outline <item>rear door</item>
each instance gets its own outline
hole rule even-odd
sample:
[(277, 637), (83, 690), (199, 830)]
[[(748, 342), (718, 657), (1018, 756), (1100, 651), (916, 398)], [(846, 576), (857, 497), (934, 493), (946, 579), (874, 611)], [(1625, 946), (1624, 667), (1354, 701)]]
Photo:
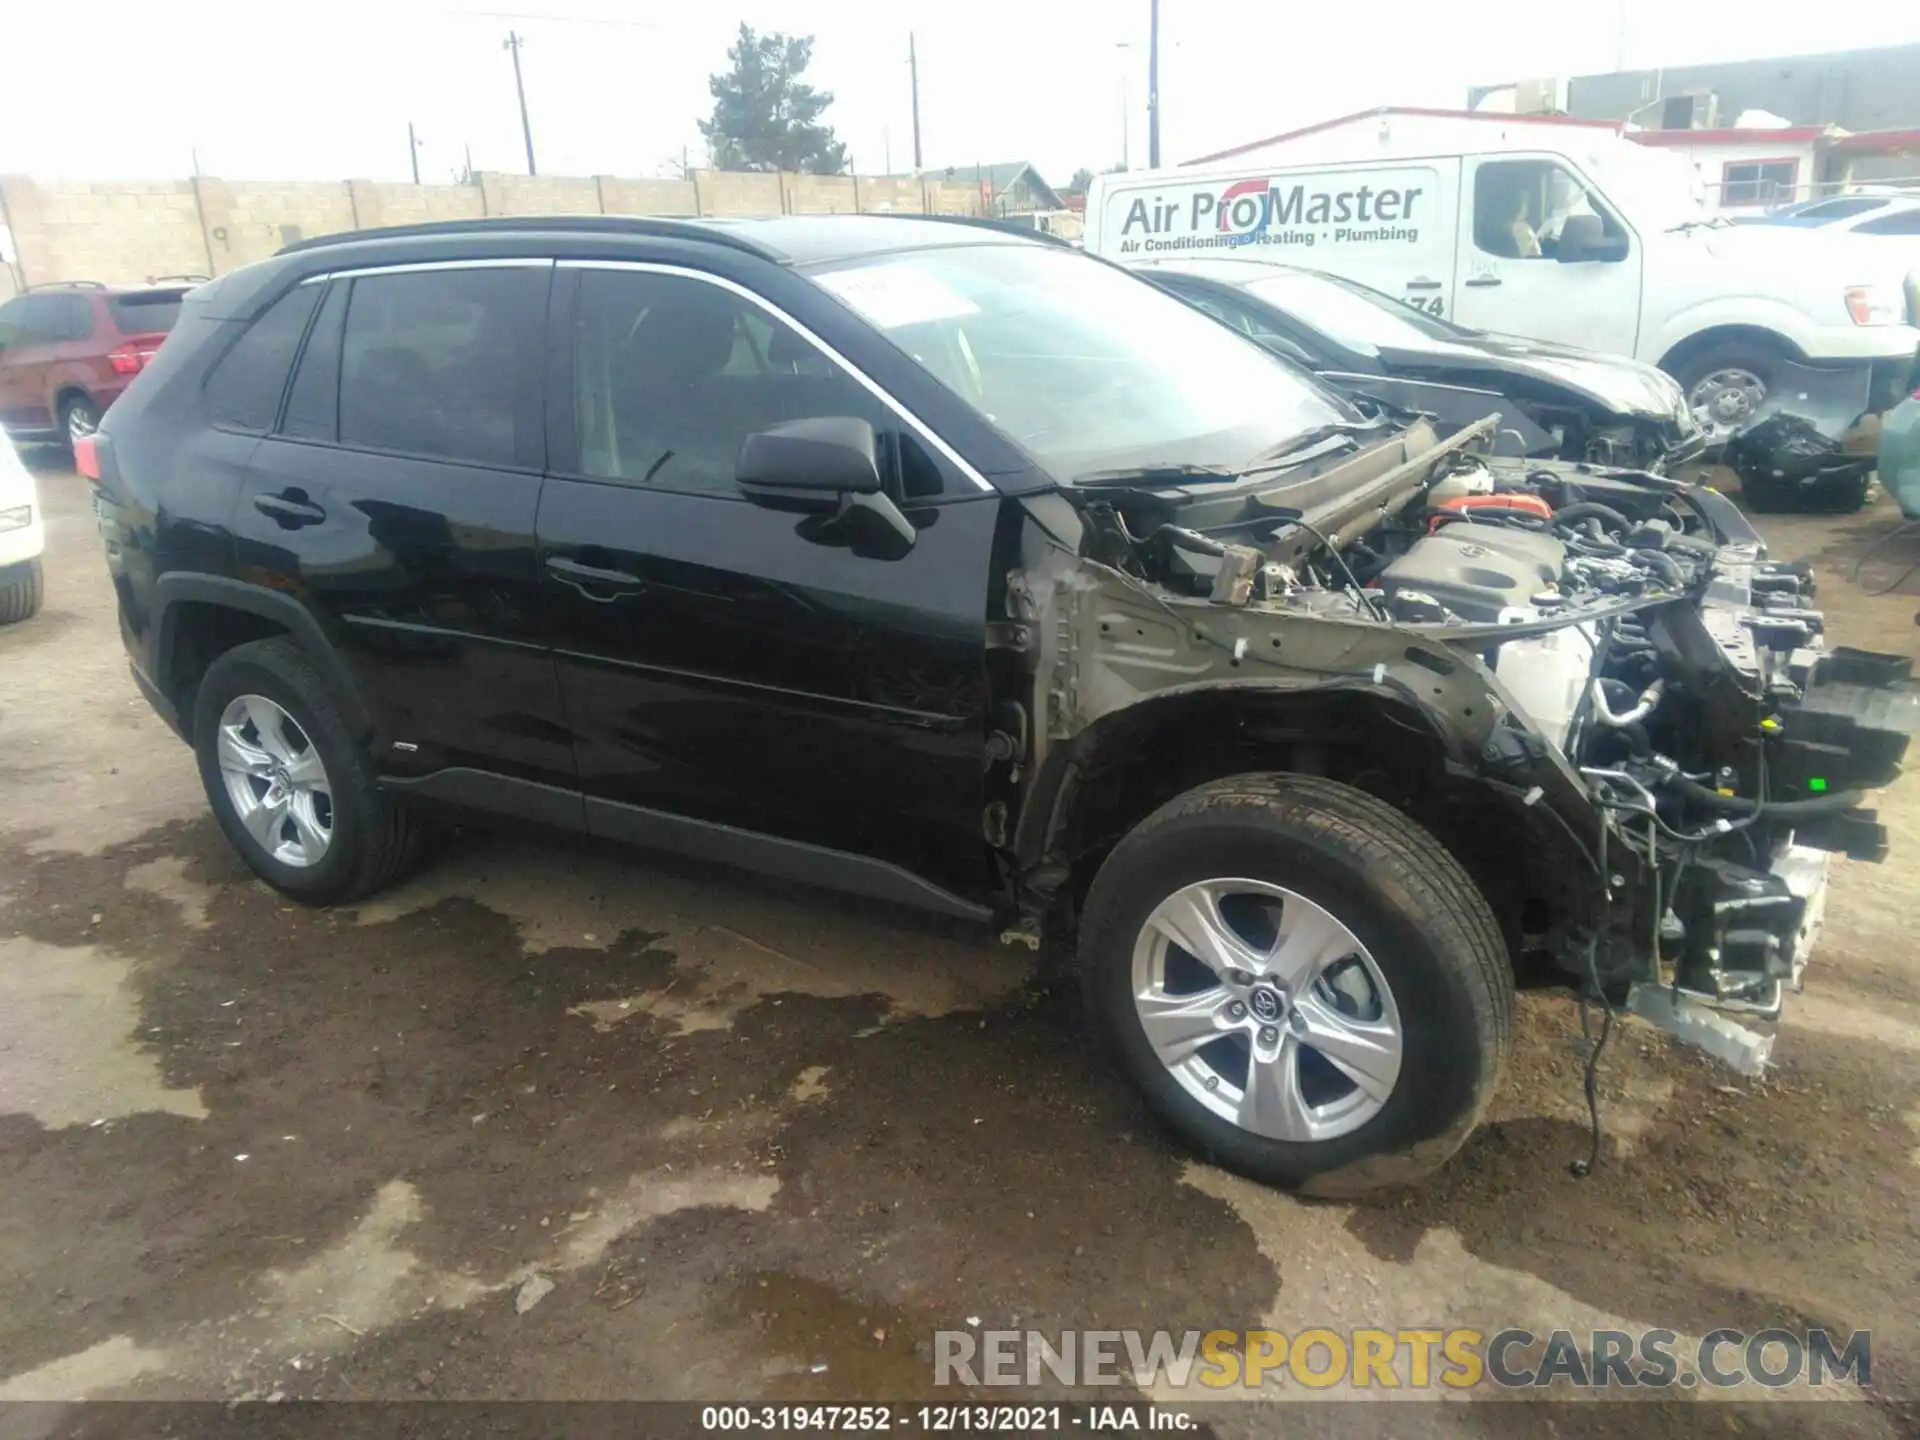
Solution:
[[(896, 866), (962, 894), (982, 889), (987, 855), (982, 833), (986, 605), (998, 497), (946, 459), (841, 360), (744, 286), (682, 265), (581, 265), (560, 268), (551, 474), (539, 513), (545, 600), (592, 831), (616, 837), (658, 842), (663, 814), (819, 846)], [(888, 559), (857, 555), (828, 516), (787, 514), (748, 502), (733, 479), (742, 438), (783, 421), (846, 414), (867, 420), (881, 437), (891, 493), (919, 532), (910, 551)]]
[(382, 763), (401, 772), (463, 767), (570, 785), (573, 767), (552, 661), (541, 643), (534, 528), (545, 460), (541, 345), (552, 263), (516, 260), (419, 265), (333, 278), (314, 317), (276, 430), (258, 445), (234, 519), (240, 577), (296, 594), (328, 624), (381, 727), (397, 748)]

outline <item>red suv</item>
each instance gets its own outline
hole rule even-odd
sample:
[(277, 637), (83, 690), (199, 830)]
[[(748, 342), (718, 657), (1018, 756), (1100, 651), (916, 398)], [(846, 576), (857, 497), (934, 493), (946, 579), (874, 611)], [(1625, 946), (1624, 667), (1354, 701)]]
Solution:
[(68, 442), (92, 434), (105, 411), (148, 362), (177, 319), (183, 296), (205, 277), (172, 277), (138, 286), (108, 286), (95, 282), (73, 282), (33, 287), (0, 305), (0, 427), (18, 442)]

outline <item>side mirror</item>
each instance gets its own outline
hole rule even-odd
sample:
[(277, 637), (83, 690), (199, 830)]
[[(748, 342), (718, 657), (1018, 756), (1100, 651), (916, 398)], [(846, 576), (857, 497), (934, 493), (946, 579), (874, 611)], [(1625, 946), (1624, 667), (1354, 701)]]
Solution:
[(1588, 214), (1567, 215), (1562, 224), (1554, 257), (1561, 263), (1616, 262), (1626, 260), (1628, 253), (1628, 240), (1624, 234), (1609, 235), (1600, 216)]
[(878, 437), (868, 422), (852, 417), (820, 417), (783, 423), (745, 437), (736, 464), (736, 482), (748, 497), (763, 507), (806, 515), (800, 530), (802, 537), (821, 544), (843, 545), (862, 558), (891, 560), (903, 557), (917, 540), (917, 530), (884, 491), (880, 473)]
[(736, 482), (750, 497), (779, 508), (818, 510), (835, 508), (839, 494), (875, 494), (882, 490), (878, 455), (879, 441), (871, 425), (854, 417), (831, 416), (786, 422), (744, 437), (736, 461)]

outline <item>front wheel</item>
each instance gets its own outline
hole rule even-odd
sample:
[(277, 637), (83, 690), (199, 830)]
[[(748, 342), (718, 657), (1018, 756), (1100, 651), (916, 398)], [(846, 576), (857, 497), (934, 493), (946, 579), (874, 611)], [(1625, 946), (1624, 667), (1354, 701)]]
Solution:
[(1781, 355), (1760, 341), (1735, 341), (1703, 349), (1673, 368), (1674, 377), (1685, 394), (1688, 406), (1711, 441), (1718, 443), (1752, 423), (1775, 384)]
[(42, 560), (37, 558), (0, 568), (0, 624), (18, 623), (34, 616), (41, 607), (44, 589)]
[(1208, 1158), (1267, 1183), (1330, 1196), (1416, 1181), (1439, 1167), (1466, 1141), (1494, 1093), (1510, 1043), (1513, 976), (1499, 927), (1472, 879), (1429, 833), (1379, 799), (1329, 780), (1290, 774), (1248, 774), (1213, 782), (1169, 801), (1115, 846), (1093, 883), (1084, 910), (1079, 954), (1085, 996), (1097, 1030), (1161, 1120)]

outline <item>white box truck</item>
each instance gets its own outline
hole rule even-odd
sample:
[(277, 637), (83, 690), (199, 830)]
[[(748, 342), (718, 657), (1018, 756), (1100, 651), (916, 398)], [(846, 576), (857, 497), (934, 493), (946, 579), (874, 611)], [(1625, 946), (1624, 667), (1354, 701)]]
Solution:
[(1680, 156), (1635, 143), (1616, 122), (1389, 108), (1344, 117), (1174, 168), (1097, 177), (1088, 199), (1085, 248), (1113, 260), (1205, 254), (1272, 260), (1342, 274), (1466, 326), (1614, 351), (1658, 364), (1680, 382), (1705, 427), (1721, 436), (1744, 424), (1767, 393), (1782, 360), (1869, 370), (1869, 409), (1877, 413), (1901, 398), (1920, 344), (1915, 287), (1896, 256), (1866, 238), (1775, 226), (1737, 226), (1710, 215), (1694, 168)]

